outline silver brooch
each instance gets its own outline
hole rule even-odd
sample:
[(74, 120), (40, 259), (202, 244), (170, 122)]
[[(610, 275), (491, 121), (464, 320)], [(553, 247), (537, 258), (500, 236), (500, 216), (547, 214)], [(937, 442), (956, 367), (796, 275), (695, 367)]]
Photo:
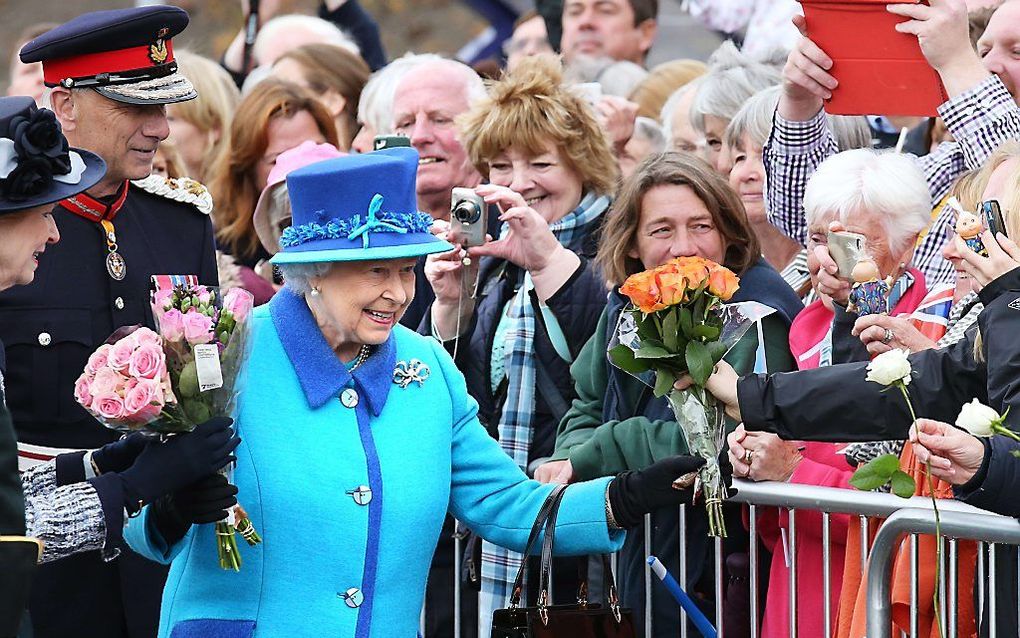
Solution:
[(396, 364), (393, 375), (393, 382), (402, 388), (405, 388), (413, 382), (417, 382), (421, 386), (429, 377), (431, 373), (429, 367), (418, 359), (412, 359), (408, 362), (400, 361)]

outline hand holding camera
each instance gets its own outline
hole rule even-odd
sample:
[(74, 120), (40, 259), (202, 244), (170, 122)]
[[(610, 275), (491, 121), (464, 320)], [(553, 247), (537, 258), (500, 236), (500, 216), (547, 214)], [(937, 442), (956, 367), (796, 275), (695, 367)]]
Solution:
[(559, 243), (549, 228), (549, 222), (525, 202), (523, 196), (507, 187), (487, 184), (476, 188), (475, 193), (480, 196), (487, 205), (495, 204), (503, 211), (498, 220), (509, 225), (509, 232), (498, 240), (471, 248), (467, 251), (472, 257), (491, 256), (507, 260), (534, 273), (543, 270), (554, 258), (559, 251), (565, 250)]
[[(813, 248), (814, 261), (819, 265), (816, 279), (818, 292), (831, 298), (837, 303), (844, 305), (848, 302), (851, 286), (848, 275), (846, 278), (841, 277), (841, 268), (831, 253), (831, 245), (820, 245)], [(832, 222), (829, 227), (830, 232), (839, 233), (845, 230), (842, 225), (837, 222)]]

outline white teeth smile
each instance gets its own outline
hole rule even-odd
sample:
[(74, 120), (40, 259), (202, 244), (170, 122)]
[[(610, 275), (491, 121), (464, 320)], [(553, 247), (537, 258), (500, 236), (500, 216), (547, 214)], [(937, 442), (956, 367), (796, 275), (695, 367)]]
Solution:
[(381, 320), (387, 320), (392, 319), (393, 313), (382, 313), (374, 311), (366, 310), (367, 313), (372, 316)]
[(544, 196), (538, 196), (540, 197), (535, 197), (527, 199), (526, 198), (526, 203), (528, 206), (532, 206), (546, 197)]
[(420, 158), (419, 161), (419, 165), (437, 163), (435, 162), (441, 161), (437, 158), (428, 157), (426, 158)]

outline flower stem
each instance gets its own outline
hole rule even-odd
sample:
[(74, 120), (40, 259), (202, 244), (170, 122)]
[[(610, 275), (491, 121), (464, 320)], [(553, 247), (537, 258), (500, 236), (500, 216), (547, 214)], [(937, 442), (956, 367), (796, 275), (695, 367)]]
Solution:
[[(945, 635), (943, 629), (941, 618), (940, 599), (942, 584), (941, 580), (942, 558), (942, 539), (940, 521), (940, 517), (931, 469), (930, 458), (925, 464), (926, 479), (935, 519), (935, 545), (936, 559), (935, 586), (933, 597), (933, 610), (939, 638)], [(903, 394), (912, 418), (912, 425), (916, 427), (917, 418), (906, 386), (901, 382), (896, 384)]]

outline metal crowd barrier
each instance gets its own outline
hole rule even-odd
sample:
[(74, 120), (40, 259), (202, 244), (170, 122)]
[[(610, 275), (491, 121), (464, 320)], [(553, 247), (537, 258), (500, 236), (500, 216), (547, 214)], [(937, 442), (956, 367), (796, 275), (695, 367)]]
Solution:
[[(750, 637), (759, 638), (760, 599), (757, 530), (759, 507), (779, 507), (789, 512), (786, 531), (789, 548), (789, 638), (798, 638), (796, 510), (812, 510), (822, 514), (822, 541), (823, 611), (824, 627), (833, 628), (834, 611), (831, 607), (832, 575), (830, 571), (831, 539), (830, 516), (834, 514), (859, 515), (861, 528), (861, 570), (867, 569), (867, 635), (871, 638), (891, 638), (891, 580), (894, 558), (905, 534), (910, 538), (911, 613), (910, 632), (901, 635), (917, 638), (918, 554), (917, 534), (934, 534), (935, 524), (930, 498), (924, 497), (902, 498), (889, 494), (781, 482), (757, 482), (735, 479), (730, 501), (748, 505), (749, 535), (754, 542), (749, 543)], [(987, 609), (979, 602), (985, 599), (986, 578), (995, 583), (995, 544), (1020, 545), (1020, 521), (993, 514), (958, 501), (939, 500), (942, 539), (948, 547), (948, 579), (943, 565), (938, 568), (943, 584), (940, 607), (947, 638), (957, 638), (956, 606), (958, 581), (957, 540), (978, 541), (977, 592), (979, 619), (994, 619), (1000, 611), (1014, 611), (1020, 627), (1020, 601), (1011, 601), (1000, 608), (996, 600), (994, 584), (989, 587)], [(714, 557), (716, 615), (714, 619), (719, 638), (725, 637), (724, 612), (725, 573), (721, 539), (716, 539)], [(649, 566), (645, 574), (644, 626), (647, 636), (653, 633), (652, 591), (657, 586)], [(455, 578), (454, 605), (455, 609), (454, 638), (461, 638), (459, 578)], [(679, 550), (679, 573), (674, 575), (679, 583), (686, 583), (686, 549), (682, 544)], [(869, 517), (886, 518), (869, 549)], [(679, 538), (686, 538), (686, 506), (679, 507)], [(645, 540), (646, 555), (652, 553), (650, 517), (646, 517)], [(688, 638), (689, 633), (686, 613), (680, 610), (680, 637)], [(456, 540), (455, 568), (459, 575), (461, 542)], [(425, 612), (423, 607), (421, 619), (421, 635), (430, 638), (425, 632)], [(995, 622), (989, 622), (989, 638), (995, 638)], [(743, 529), (730, 530), (731, 534), (745, 533)]]

